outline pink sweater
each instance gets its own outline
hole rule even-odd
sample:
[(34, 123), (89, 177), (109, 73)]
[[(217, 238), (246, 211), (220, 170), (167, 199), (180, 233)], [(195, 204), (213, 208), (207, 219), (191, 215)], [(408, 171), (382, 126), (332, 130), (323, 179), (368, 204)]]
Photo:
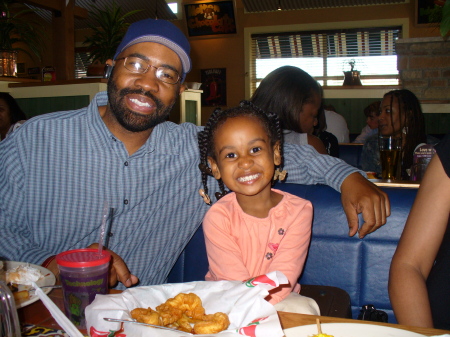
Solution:
[(235, 193), (230, 193), (215, 203), (207, 213), (203, 221), (203, 227), (209, 264), (209, 270), (204, 279), (209, 280), (244, 280), (273, 271), (280, 271), (284, 273), (290, 282), (289, 286), (279, 287), (273, 290), (267, 299), (273, 304), (278, 303), (289, 295), (291, 291), (300, 292), (300, 286), (297, 282), (304, 265), (310, 240), (312, 219), (312, 206), (310, 202), (285, 192), (273, 189), (284, 196), (280, 203), (270, 210), (268, 217), (263, 219), (251, 216), (243, 212), (236, 199)]

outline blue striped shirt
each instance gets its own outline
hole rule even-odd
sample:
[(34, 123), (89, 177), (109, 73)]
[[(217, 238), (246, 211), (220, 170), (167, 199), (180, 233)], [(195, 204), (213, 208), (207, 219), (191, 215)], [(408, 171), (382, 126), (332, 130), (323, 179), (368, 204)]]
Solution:
[[(139, 150), (130, 156), (122, 142), (115, 138), (103, 122), (98, 112), (98, 106), (107, 105), (107, 94), (103, 92), (96, 95), (88, 107), (79, 110), (51, 113), (38, 116), (28, 121), (0, 144), (0, 258), (40, 264), (49, 256), (67, 250), (85, 247), (98, 241), (104, 200), (116, 209), (111, 227), (112, 235), (109, 239), (109, 248), (122, 257), (132, 273), (139, 277), (142, 285), (164, 283), (175, 261), (201, 222), (208, 207), (198, 194), (201, 183), (197, 134), (200, 128), (190, 123), (178, 124), (166, 122), (155, 127), (149, 139)], [(343, 180), (356, 169), (333, 157), (320, 155), (310, 146), (285, 146), (285, 167), (289, 173), (289, 182), (309, 184), (320, 183), (330, 185), (338, 191)], [(211, 191), (219, 190), (216, 183), (212, 177), (208, 183)]]

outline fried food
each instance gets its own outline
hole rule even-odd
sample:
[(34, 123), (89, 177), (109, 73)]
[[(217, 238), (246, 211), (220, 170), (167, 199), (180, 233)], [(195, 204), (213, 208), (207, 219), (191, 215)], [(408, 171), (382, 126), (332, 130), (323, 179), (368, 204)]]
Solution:
[(203, 321), (194, 324), (194, 334), (214, 334), (227, 329), (230, 323), (228, 316), (224, 313), (220, 312), (214, 313), (216, 314), (205, 315)]
[(213, 334), (227, 329), (230, 323), (228, 316), (224, 313), (219, 312), (214, 314), (206, 315), (200, 298), (194, 293), (185, 294), (181, 293), (176, 296), (167, 300), (166, 302), (156, 307), (156, 311), (150, 308), (136, 308), (131, 311), (131, 317), (139, 322), (163, 326), (176, 329), (181, 331), (199, 334)]
[(131, 311), (131, 317), (139, 322), (140, 322), (148, 324), (160, 325), (162, 324), (162, 320), (158, 312), (153, 310), (150, 308), (144, 309), (146, 308), (136, 308)]

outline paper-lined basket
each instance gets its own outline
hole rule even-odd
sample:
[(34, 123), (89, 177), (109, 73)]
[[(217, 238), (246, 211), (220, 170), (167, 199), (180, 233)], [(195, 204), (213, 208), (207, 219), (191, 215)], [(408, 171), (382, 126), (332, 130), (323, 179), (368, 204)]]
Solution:
[[(287, 278), (280, 272), (271, 272), (271, 273), (257, 277), (246, 282), (236, 281), (207, 281), (184, 283), (178, 283), (131, 288), (119, 294), (107, 295), (97, 295), (95, 299), (86, 309), (87, 331), (91, 337), (107, 336), (121, 328), (121, 323), (103, 321), (104, 317), (123, 319), (131, 319), (130, 311), (138, 307), (155, 309), (160, 304), (180, 293), (195, 293), (201, 298), (206, 314), (212, 314), (218, 312), (226, 313), (229, 317), (230, 325), (228, 329), (217, 334), (222, 337), (243, 336), (266, 337), (282, 337), (284, 334), (275, 308), (268, 302), (264, 298), (268, 295), (268, 291), (288, 282)], [(169, 331), (132, 324), (124, 324), (124, 332), (116, 333), (115, 337), (144, 337), (163, 336), (172, 337), (188, 336), (188, 333)]]

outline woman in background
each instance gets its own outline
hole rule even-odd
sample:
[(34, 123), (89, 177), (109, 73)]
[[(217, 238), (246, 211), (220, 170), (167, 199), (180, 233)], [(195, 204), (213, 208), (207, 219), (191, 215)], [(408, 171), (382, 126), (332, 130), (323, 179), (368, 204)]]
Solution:
[[(410, 170), (413, 163), (413, 157), (415, 148), (420, 144), (435, 144), (438, 140), (433, 137), (426, 135), (424, 118), (419, 100), (412, 92), (406, 89), (400, 89), (391, 91), (385, 94), (382, 101), (378, 118), (378, 123), (379, 135), (384, 136), (402, 137), (401, 164), (401, 180), (410, 180)], [(372, 171), (381, 174), (381, 167), (378, 140), (378, 134), (369, 138), (364, 145), (361, 157), (362, 170), (366, 171)]]
[(8, 93), (0, 93), (0, 141), (4, 139), (24, 122), (27, 118), (25, 114), (19, 106), (14, 98)]
[(314, 135), (314, 128), (318, 121), (318, 116), (322, 101), (322, 90), (319, 84), (307, 73), (298, 67), (290, 66), (283, 66), (276, 69), (270, 73), (263, 79), (251, 98), (251, 102), (260, 108), (265, 111), (277, 114), (284, 132), (284, 142), (294, 144), (301, 145), (310, 144), (321, 154), (328, 154), (324, 145), (320, 139)]

